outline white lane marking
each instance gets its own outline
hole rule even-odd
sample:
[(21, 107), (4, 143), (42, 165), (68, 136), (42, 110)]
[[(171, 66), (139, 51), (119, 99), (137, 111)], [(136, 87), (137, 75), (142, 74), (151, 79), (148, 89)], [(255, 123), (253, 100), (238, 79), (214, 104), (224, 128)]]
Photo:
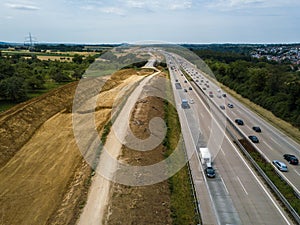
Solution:
[(272, 151), (273, 151), (273, 148), (266, 142), (262, 142)]
[(247, 124), (246, 127), (250, 130), (252, 130)]
[(280, 145), (274, 138), (270, 137), (270, 139), (278, 145), (280, 146)]
[(244, 191), (246, 194), (247, 196), (248, 194), (248, 193), (245, 188), (239, 177), (237, 175), (237, 178)]
[(300, 176), (300, 173), (294, 169), (295, 173), (299, 176)]
[(220, 177), (225, 189), (227, 193), (228, 195), (229, 193), (229, 192), (225, 183), (222, 177)]
[(225, 157), (226, 155), (225, 153), (222, 148), (221, 151), (222, 152)]

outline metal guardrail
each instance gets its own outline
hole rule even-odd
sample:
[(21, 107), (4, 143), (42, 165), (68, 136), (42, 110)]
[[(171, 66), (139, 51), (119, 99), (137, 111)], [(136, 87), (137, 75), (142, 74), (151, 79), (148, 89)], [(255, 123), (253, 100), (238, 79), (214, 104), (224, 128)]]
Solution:
[[(197, 218), (196, 217), (198, 224), (198, 225), (202, 224), (202, 220), (200, 210), (200, 204), (197, 199), (195, 187), (193, 179), (193, 176), (191, 171), (190, 164), (189, 160), (187, 160), (187, 166), (189, 175), (190, 183), (192, 187), (192, 193), (194, 200), (195, 209)], [(186, 159), (188, 159), (187, 153), (185, 148), (183, 144), (184, 152)]]

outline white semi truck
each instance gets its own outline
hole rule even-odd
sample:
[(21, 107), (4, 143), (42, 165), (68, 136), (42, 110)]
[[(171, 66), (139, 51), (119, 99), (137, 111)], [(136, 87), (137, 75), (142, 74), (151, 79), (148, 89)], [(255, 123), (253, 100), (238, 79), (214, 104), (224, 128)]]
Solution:
[(211, 155), (208, 148), (200, 148), (199, 151), (200, 149), (200, 153), (201, 163), (203, 164), (207, 164), (205, 165), (210, 164), (212, 163)]

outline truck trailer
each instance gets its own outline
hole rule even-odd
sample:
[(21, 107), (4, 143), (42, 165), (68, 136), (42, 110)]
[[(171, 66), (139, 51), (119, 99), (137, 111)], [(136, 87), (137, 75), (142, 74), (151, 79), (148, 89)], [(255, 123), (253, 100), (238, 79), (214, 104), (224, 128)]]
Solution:
[(201, 163), (204, 164), (211, 164), (212, 162), (211, 155), (208, 148), (200, 148), (199, 151), (200, 149), (200, 153)]

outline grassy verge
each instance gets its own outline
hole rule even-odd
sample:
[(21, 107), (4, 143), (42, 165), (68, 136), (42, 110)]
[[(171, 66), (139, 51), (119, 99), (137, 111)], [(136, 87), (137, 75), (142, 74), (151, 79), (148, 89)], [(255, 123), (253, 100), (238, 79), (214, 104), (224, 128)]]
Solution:
[(299, 143), (300, 143), (300, 130), (292, 126), (292, 125), (285, 121), (277, 117), (271, 112), (252, 102), (250, 100), (243, 97), (231, 89), (221, 84), (219, 84), (222, 88), (224, 90), (231, 95), (241, 102), (253, 111), (262, 117), (274, 126), (293, 139)]
[[(173, 224), (198, 224), (197, 218), (195, 213), (195, 209), (194, 200), (191, 192), (192, 188), (189, 176), (188, 167), (185, 165), (182, 169), (169, 179), (169, 184), (171, 195), (171, 210), (172, 214)], [(177, 146), (181, 131), (179, 120), (176, 109), (171, 103), (165, 101), (165, 119), (167, 126), (167, 132), (166, 137), (164, 141), (164, 145), (166, 146), (167, 150), (165, 154), (165, 158), (169, 156)]]
[(257, 152), (255, 148), (250, 144), (248, 140), (243, 139), (239, 141), (241, 142), (241, 143), (247, 151), (260, 167), (269, 178), (271, 180), (281, 193), (287, 200), (297, 213), (300, 214), (300, 201), (294, 193), (293, 189), (283, 180), (279, 177), (273, 166), (265, 160), (259, 152)]

